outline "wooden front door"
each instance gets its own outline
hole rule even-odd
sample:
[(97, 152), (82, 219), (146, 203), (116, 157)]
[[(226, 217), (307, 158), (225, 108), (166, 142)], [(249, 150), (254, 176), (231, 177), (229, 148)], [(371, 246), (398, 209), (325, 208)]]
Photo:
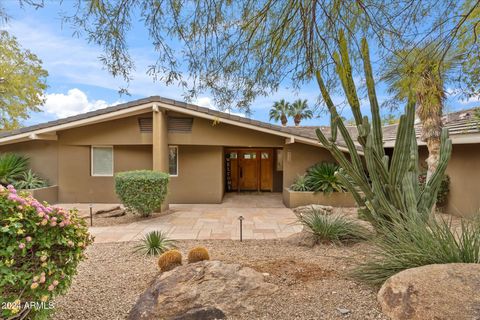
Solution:
[(240, 190), (259, 190), (258, 181), (258, 166), (257, 151), (245, 150), (247, 151), (239, 151), (239, 184)]
[(226, 187), (227, 191), (273, 191), (273, 149), (236, 149), (230, 148), (225, 150), (226, 172)]

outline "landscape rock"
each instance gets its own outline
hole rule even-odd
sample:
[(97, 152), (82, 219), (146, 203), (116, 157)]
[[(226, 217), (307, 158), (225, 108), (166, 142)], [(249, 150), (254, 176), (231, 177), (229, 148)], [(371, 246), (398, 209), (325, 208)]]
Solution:
[(397, 320), (416, 319), (420, 320), (437, 319), (480, 319), (480, 264), (469, 264), (453, 263), (451, 264), (440, 264), (424, 266), (403, 271), (393, 276), (386, 281), (380, 290), (377, 297), (383, 312), (392, 319)]
[(316, 204), (312, 204), (312, 205), (301, 206), (293, 209), (294, 213), (298, 215), (299, 215), (311, 212), (313, 210), (319, 211), (324, 214), (327, 215), (331, 215), (333, 212), (333, 207), (331, 206), (320, 205)]
[(110, 207), (98, 210), (97, 210), (93, 213), (96, 215), (107, 213), (109, 213), (113, 211), (121, 210), (121, 207), (117, 205)]
[(311, 232), (307, 231), (304, 226), (302, 231), (291, 235), (287, 237), (287, 241), (291, 244), (297, 246), (309, 247), (310, 248), (314, 247), (318, 242), (318, 240), (316, 236)]
[(260, 297), (267, 297), (277, 290), (277, 286), (264, 282), (264, 276), (253, 269), (236, 264), (229, 264), (218, 261), (202, 261), (196, 263), (180, 266), (171, 271), (160, 274), (139, 298), (129, 314), (128, 319), (216, 319), (221, 319), (221, 315), (233, 317), (253, 308), (254, 301)]

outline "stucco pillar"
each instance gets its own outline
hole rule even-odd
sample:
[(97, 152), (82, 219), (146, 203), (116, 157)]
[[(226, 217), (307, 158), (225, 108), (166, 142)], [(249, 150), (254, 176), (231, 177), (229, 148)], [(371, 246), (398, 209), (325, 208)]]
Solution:
[[(165, 112), (166, 111), (154, 106), (153, 111), (153, 123), (152, 136), (153, 144), (152, 148), (153, 164), (153, 170), (168, 173), (169, 169), (168, 158), (169, 160), (168, 151), (169, 153), (168, 144), (167, 117)], [(164, 211), (168, 209), (168, 194), (162, 206), (161, 211)], [(170, 187), (169, 190), (170, 193)]]
[(164, 110), (159, 109), (158, 111), (154, 110), (153, 113), (153, 170), (158, 171), (164, 172), (168, 173), (169, 169), (168, 164), (168, 143), (167, 118)]

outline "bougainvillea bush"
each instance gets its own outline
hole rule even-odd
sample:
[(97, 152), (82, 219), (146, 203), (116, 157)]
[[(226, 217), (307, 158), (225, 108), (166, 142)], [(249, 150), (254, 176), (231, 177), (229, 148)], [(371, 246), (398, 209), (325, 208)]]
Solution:
[(1, 311), (0, 318), (20, 319), (24, 316), (28, 319), (44, 319), (54, 307), (50, 301), (53, 297), (66, 291), (70, 285), (77, 268), (78, 263), (85, 258), (84, 252), (86, 248), (92, 241), (84, 220), (78, 216), (76, 211), (67, 211), (38, 201), (26, 193), (17, 193), (13, 186), (4, 187), (0, 185), (0, 293)]

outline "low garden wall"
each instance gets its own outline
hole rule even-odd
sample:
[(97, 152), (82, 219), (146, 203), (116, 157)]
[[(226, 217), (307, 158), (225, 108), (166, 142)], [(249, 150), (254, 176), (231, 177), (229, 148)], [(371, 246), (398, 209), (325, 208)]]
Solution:
[(22, 190), (28, 192), (33, 196), (33, 197), (39, 201), (43, 202), (44, 201), (48, 202), (50, 204), (56, 204), (58, 201), (58, 187), (59, 186), (55, 185), (54, 186), (50, 186), (36, 189)]
[(283, 195), (283, 201), (285, 205), (289, 208), (293, 208), (306, 205), (316, 204), (332, 206), (337, 207), (352, 207), (356, 206), (356, 202), (350, 192), (334, 192), (327, 194), (320, 192), (314, 193), (316, 192), (293, 191), (288, 188), (284, 188)]

